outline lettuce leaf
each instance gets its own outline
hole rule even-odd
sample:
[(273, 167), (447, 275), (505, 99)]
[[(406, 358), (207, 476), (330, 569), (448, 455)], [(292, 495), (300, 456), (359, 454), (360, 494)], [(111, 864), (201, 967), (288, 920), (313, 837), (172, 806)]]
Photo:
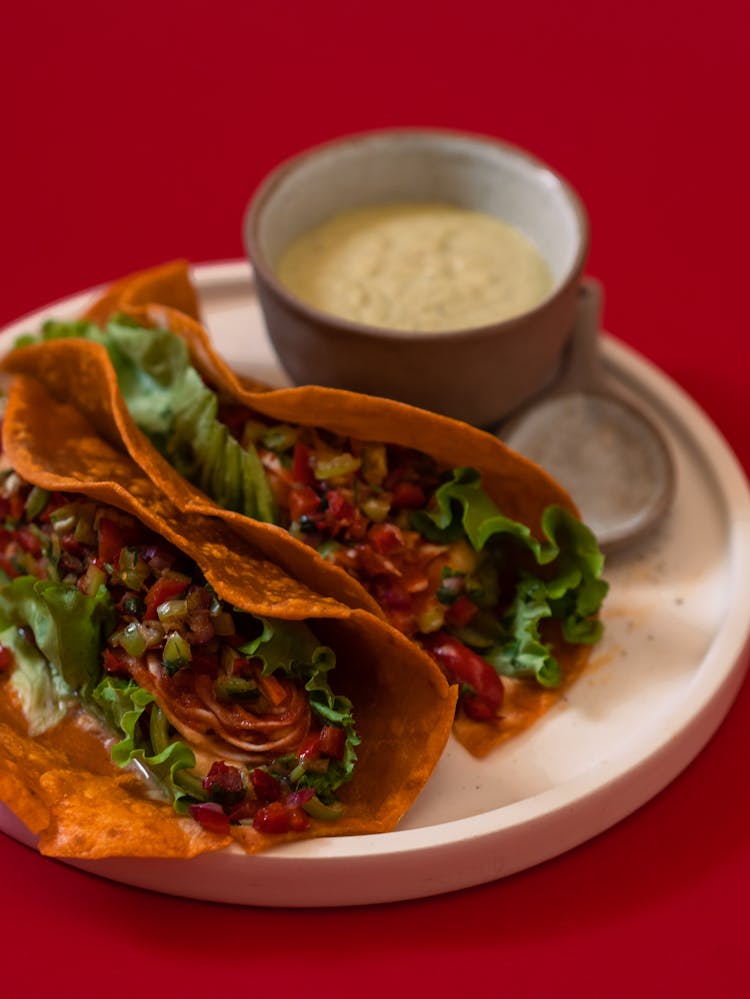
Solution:
[(515, 598), (504, 620), (510, 638), (481, 653), (483, 657), (502, 675), (514, 677), (534, 676), (541, 686), (558, 687), (562, 678), (559, 664), (552, 654), (550, 646), (541, 641), (539, 627), (541, 620), (551, 617), (552, 613), (546, 587), (539, 579), (525, 575), (517, 588)]
[(34, 735), (58, 723), (74, 695), (87, 699), (101, 675), (101, 651), (106, 637), (116, 625), (116, 613), (107, 590), (102, 586), (93, 598), (63, 583), (22, 575), (0, 589), (0, 627), (3, 643), (12, 648), (19, 668), (13, 671), (11, 682), (21, 697), (27, 719)]
[(92, 698), (111, 727), (122, 734), (123, 738), (111, 748), (112, 761), (123, 768), (135, 762), (155, 778), (173, 801), (175, 810), (187, 811), (187, 799), (206, 800), (198, 781), (182, 772), (194, 768), (196, 763), (195, 755), (186, 744), (178, 740), (167, 742), (159, 749), (155, 749), (152, 740), (143, 736), (139, 728), (139, 723), (148, 706), (152, 705), (151, 714), (156, 716), (150, 728), (164, 719), (153, 695), (140, 687), (132, 680), (106, 675), (92, 692)]
[(263, 675), (271, 675), (279, 671), (303, 684), (309, 695), (311, 709), (323, 722), (343, 728), (346, 734), (344, 754), (341, 760), (331, 760), (325, 773), (306, 771), (295, 781), (297, 787), (312, 787), (323, 802), (331, 803), (336, 789), (351, 778), (357, 758), (356, 747), (361, 741), (356, 732), (351, 703), (348, 698), (333, 693), (328, 681), (328, 674), (335, 666), (335, 654), (331, 649), (320, 644), (310, 629), (303, 622), (277, 621), (260, 618), (263, 628), (261, 634), (237, 649), (244, 655), (261, 658)]
[[(124, 316), (111, 319), (103, 329), (85, 321), (63, 322), (51, 320), (43, 325), (39, 339), (84, 338), (100, 343), (106, 348), (116, 373), (121, 394), (135, 423), (177, 471), (223, 507), (266, 522), (276, 522), (276, 509), (272, 491), (254, 446), (243, 448), (218, 417), (218, 397), (203, 381), (191, 362), (186, 344), (179, 336), (167, 330), (146, 329)], [(33, 341), (25, 337), (16, 343), (17, 348)]]
[(549, 567), (537, 575), (524, 568), (520, 573), (513, 599), (501, 622), (504, 638), (477, 650), (499, 673), (509, 676), (534, 676), (542, 686), (557, 687), (561, 680), (560, 669), (549, 644), (541, 641), (540, 624), (545, 618), (559, 621), (564, 641), (574, 644), (593, 644), (600, 639), (603, 628), (596, 615), (608, 590), (608, 585), (601, 577), (605, 561), (592, 532), (568, 511), (558, 506), (550, 506), (543, 512), (541, 526), (544, 542), (534, 538), (528, 527), (505, 516), (482, 488), (480, 475), (475, 469), (464, 467), (453, 470), (449, 478), (439, 486), (434, 495), (434, 508), (413, 512), (411, 525), (432, 541), (447, 543), (466, 537), (477, 552), (487, 548), (500, 563), (514, 556), (531, 557), (540, 568)]
[(75, 700), (73, 691), (57, 671), (14, 624), (0, 632), (0, 643), (13, 651), (15, 667), (8, 681), (19, 698), (23, 713), (27, 721), (29, 734), (34, 737), (52, 728), (62, 720)]
[(186, 790), (178, 784), (180, 770), (195, 766), (195, 756), (183, 743), (172, 743), (158, 753), (149, 752), (147, 747), (136, 742), (137, 722), (154, 697), (131, 681), (102, 675), (101, 655), (106, 639), (116, 625), (116, 612), (108, 591), (102, 586), (93, 598), (64, 583), (21, 576), (11, 581), (0, 590), (0, 642), (13, 650), (15, 666), (9, 681), (18, 694), (32, 736), (39, 735), (58, 724), (73, 704), (79, 701), (94, 709), (114, 731), (121, 731), (125, 737), (112, 749), (112, 759), (122, 767), (134, 760), (146, 768), (176, 802), (186, 796)]
[[(57, 724), (76, 701), (83, 702), (122, 738), (111, 749), (112, 760), (121, 768), (133, 763), (148, 773), (171, 798), (177, 811), (185, 811), (189, 801), (207, 799), (199, 781), (192, 772), (196, 764), (194, 752), (183, 741), (170, 739), (167, 722), (153, 695), (129, 679), (102, 674), (101, 658), (106, 639), (116, 625), (117, 616), (110, 595), (103, 586), (93, 598), (64, 583), (21, 576), (0, 588), (0, 642), (13, 650), (15, 663), (10, 680), (18, 693), (32, 735), (40, 734)], [(304, 772), (296, 781), (296, 787), (312, 787), (323, 802), (332, 802), (335, 790), (352, 777), (359, 740), (355, 730), (351, 701), (332, 692), (327, 677), (336, 660), (332, 650), (320, 644), (305, 623), (259, 619), (263, 630), (238, 651), (261, 659), (265, 676), (280, 671), (306, 687), (312, 710), (325, 722), (337, 725), (347, 732), (343, 759), (331, 760), (325, 773)]]

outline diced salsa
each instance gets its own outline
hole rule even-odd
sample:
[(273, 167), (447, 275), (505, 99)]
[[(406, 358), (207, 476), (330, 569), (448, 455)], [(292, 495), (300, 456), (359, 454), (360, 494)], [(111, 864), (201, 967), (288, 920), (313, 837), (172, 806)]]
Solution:
[[(133, 682), (153, 696), (137, 722), (136, 739), (154, 755), (178, 740), (195, 749), (199, 761), (193, 771), (179, 774), (193, 817), (208, 829), (222, 833), (236, 822), (270, 833), (304, 830), (317, 810), (332, 819), (339, 814), (334, 791), (349, 776), (357, 739), (353, 729), (331, 723), (313, 709), (304, 685), (307, 677), (267, 665), (261, 640), (266, 623), (221, 601), (190, 558), (117, 509), (76, 496), (36, 489), (7, 467), (0, 472), (0, 565), (7, 583), (24, 575), (55, 582), (92, 598), (106, 589), (116, 621), (101, 652), (102, 678), (117, 682)], [(0, 677), (14, 667), (13, 649), (0, 645)]]
[[(538, 540), (525, 525), (507, 518), (484, 490), (476, 469), (443, 467), (420, 451), (371, 440), (360, 440), (307, 426), (274, 423), (215, 390), (193, 365), (184, 340), (169, 330), (142, 328), (129, 316), (115, 316), (101, 329), (90, 323), (44, 324), (41, 339), (87, 335), (107, 345), (124, 400), (143, 433), (180, 474), (225, 510), (236, 511), (259, 523), (277, 524), (354, 578), (371, 594), (390, 623), (431, 654), (450, 681), (458, 684), (465, 712), (482, 721), (500, 718), (496, 675), (558, 688), (563, 680), (560, 662), (552, 650), (560, 641), (592, 645), (602, 632), (597, 613), (608, 587), (600, 577), (603, 561), (592, 534), (571, 512), (553, 503), (542, 512)], [(144, 394), (161, 401), (150, 407), (141, 405)], [(129, 378), (130, 364), (139, 368), (139, 380)], [(466, 649), (459, 662), (456, 642)], [(174, 656), (185, 654), (175, 641)]]
[(360, 441), (305, 427), (267, 427), (249, 414), (243, 424), (240, 407), (233, 406), (230, 425), (243, 446), (256, 449), (271, 485), (282, 527), (354, 577), (376, 600), (390, 624), (418, 643), (433, 657), (450, 682), (461, 684), (460, 700), (467, 715), (484, 721), (499, 715), (504, 687), (497, 671), (479, 654), (497, 639), (498, 624), (513, 598), (513, 582), (504, 570), (502, 553), (491, 545), (477, 552), (464, 536), (448, 543), (435, 543), (414, 527), (412, 514), (429, 506), (445, 472), (432, 458), (417, 451), (381, 443)]

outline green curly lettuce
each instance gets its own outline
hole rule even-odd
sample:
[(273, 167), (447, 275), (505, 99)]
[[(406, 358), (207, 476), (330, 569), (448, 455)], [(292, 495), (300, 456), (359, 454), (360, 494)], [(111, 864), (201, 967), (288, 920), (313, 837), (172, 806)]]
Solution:
[[(277, 516), (273, 493), (254, 445), (242, 446), (218, 418), (219, 403), (217, 395), (207, 386), (191, 363), (187, 346), (182, 338), (167, 330), (143, 328), (127, 316), (115, 316), (103, 328), (86, 321), (46, 321), (37, 338), (43, 341), (66, 338), (83, 338), (102, 344), (106, 349), (116, 374), (120, 391), (133, 420), (171, 465), (190, 482), (204, 491), (222, 507), (261, 521), (276, 522)], [(36, 338), (25, 336), (16, 341), (16, 348), (35, 342)]]
[(102, 586), (94, 596), (86, 596), (75, 587), (26, 575), (12, 580), (0, 590), (0, 641), (13, 650), (17, 667), (11, 675), (10, 683), (17, 690), (32, 736), (54, 726), (67, 711), (75, 697), (88, 699), (101, 674), (101, 651), (106, 637), (115, 626), (116, 613), (108, 592)]
[[(194, 752), (182, 741), (168, 739), (166, 720), (153, 695), (136, 684), (132, 679), (105, 676), (92, 693), (92, 699), (112, 729), (122, 734), (123, 738), (112, 747), (111, 756), (114, 763), (123, 768), (133, 763), (138, 764), (167, 791), (177, 811), (187, 811), (188, 800), (205, 800), (206, 796), (201, 789), (199, 780), (186, 771), (192, 770), (196, 763)], [(146, 727), (138, 725), (150, 705), (149, 723)]]
[(65, 716), (75, 702), (74, 692), (59, 673), (14, 624), (0, 631), (0, 641), (3, 647), (12, 649), (15, 667), (11, 674), (9, 682), (19, 699), (22, 711), (27, 722), (29, 735), (35, 737), (57, 725)]
[(566, 509), (553, 505), (544, 510), (541, 522), (542, 542), (535, 538), (527, 526), (505, 516), (482, 488), (480, 474), (474, 468), (456, 468), (435, 492), (433, 506), (427, 510), (413, 511), (411, 525), (430, 540), (447, 544), (465, 537), (477, 552), (487, 549), (500, 561), (525, 553), (544, 571), (536, 574), (524, 568), (520, 571), (513, 599), (500, 622), (488, 623), (485, 616), (468, 629), (457, 629), (456, 634), (479, 652), (500, 674), (508, 676), (534, 676), (541, 685), (554, 688), (562, 682), (560, 668), (549, 644), (542, 641), (539, 624), (546, 619), (558, 621), (565, 641), (572, 644), (595, 644), (602, 635), (602, 623), (596, 616), (609, 587), (602, 577), (604, 558), (591, 531)]
[(303, 684), (308, 693), (311, 709), (323, 722), (342, 728), (346, 735), (344, 752), (341, 759), (330, 759), (326, 772), (320, 773), (305, 770), (296, 776), (295, 785), (300, 788), (312, 787), (322, 802), (333, 802), (335, 790), (351, 778), (357, 760), (356, 747), (361, 741), (356, 732), (351, 703), (348, 698), (333, 693), (328, 681), (328, 675), (335, 665), (335, 654), (331, 649), (320, 644), (310, 629), (302, 622), (281, 622), (260, 618), (263, 628), (260, 635), (238, 648), (239, 653), (262, 660), (262, 673), (267, 676), (279, 672)]
[[(116, 612), (108, 591), (102, 585), (94, 596), (83, 595), (75, 586), (26, 575), (8, 582), (0, 591), (0, 642), (13, 650), (15, 667), (9, 681), (18, 695), (32, 736), (37, 736), (58, 724), (74, 704), (79, 703), (92, 710), (112, 730), (121, 732), (125, 737), (112, 749), (112, 761), (123, 767), (134, 761), (140, 763), (176, 803), (187, 795), (179, 780), (180, 771), (195, 765), (194, 755), (188, 747), (178, 742), (164, 744), (158, 753), (137, 738), (138, 721), (154, 697), (133, 682), (102, 675), (102, 653), (107, 637), (116, 626)], [(162, 713), (151, 708), (155, 720)], [(195, 797), (195, 789), (191, 784), (190, 793)]]

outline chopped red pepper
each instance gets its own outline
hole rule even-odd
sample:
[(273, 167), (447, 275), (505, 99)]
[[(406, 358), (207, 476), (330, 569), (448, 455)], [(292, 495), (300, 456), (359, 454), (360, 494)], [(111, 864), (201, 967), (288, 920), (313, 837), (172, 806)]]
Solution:
[(252, 787), (256, 797), (258, 800), (266, 803), (278, 801), (282, 793), (282, 787), (280, 781), (267, 772), (259, 768), (254, 768), (250, 775)]
[(137, 546), (143, 544), (146, 539), (146, 531), (142, 526), (135, 523), (122, 523), (103, 516), (98, 522), (98, 559), (103, 564), (116, 565), (121, 548), (128, 546)]
[(270, 833), (281, 833), (289, 830), (288, 813), (284, 805), (278, 801), (274, 801), (260, 808), (256, 813), (253, 819), (253, 827), (258, 831)]
[(118, 524), (103, 516), (98, 523), (98, 557), (103, 563), (116, 564), (117, 557), (125, 542), (123, 534)]
[(345, 497), (342, 493), (336, 490), (332, 490), (327, 494), (328, 502), (328, 508), (333, 518), (337, 521), (351, 521), (354, 517), (356, 511), (354, 507)]
[(215, 761), (202, 781), (202, 786), (209, 794), (212, 800), (223, 805), (237, 805), (245, 796), (246, 791), (239, 768), (229, 765), (222, 761)]
[(345, 730), (337, 726), (325, 724), (319, 732), (310, 732), (302, 742), (297, 752), (298, 760), (315, 760), (322, 756), (338, 759), (343, 758), (346, 740)]
[(457, 639), (441, 630), (423, 639), (423, 646), (442, 669), (446, 671), (450, 680), (468, 684), (474, 693), (464, 697), (463, 702), (467, 712), (474, 717), (489, 718), (496, 714), (502, 703), (504, 690), (501, 679), (493, 668), (480, 656)]
[(190, 579), (164, 576), (157, 579), (145, 595), (146, 610), (144, 616), (144, 620), (154, 620), (157, 616), (157, 609), (161, 604), (182, 594), (187, 589)]
[(28, 526), (22, 525), (16, 529), (15, 534), (16, 538), (21, 546), (28, 552), (35, 557), (40, 556), (42, 551), (41, 542), (37, 534)]
[(107, 673), (115, 675), (127, 676), (129, 673), (127, 661), (116, 651), (108, 647), (104, 649), (103, 658), (103, 667)]
[(369, 521), (347, 498), (345, 494), (337, 490), (332, 490), (327, 493), (327, 508), (324, 519), (321, 523), (321, 527), (328, 527), (333, 536), (339, 536), (344, 538), (348, 541), (360, 541), (366, 536)]
[(12, 650), (7, 646), (0, 644), (0, 673), (11, 670), (13, 667), (15, 662)]
[(231, 822), (240, 822), (248, 819), (252, 819), (260, 806), (256, 800), (247, 796), (237, 805), (229, 808), (228, 815)]
[(69, 554), (73, 555), (78, 558), (83, 558), (86, 553), (86, 548), (81, 542), (76, 539), (73, 533), (63, 534), (60, 540), (62, 550)]
[(230, 834), (230, 819), (219, 805), (214, 803), (202, 803), (189, 806), (190, 813), (200, 824), (206, 830), (217, 834), (226, 835)]
[(377, 552), (384, 555), (391, 554), (397, 550), (404, 547), (404, 538), (402, 532), (396, 525), (387, 523), (372, 524), (368, 532), (368, 539)]
[(297, 806), (293, 807), (287, 806), (288, 820), (290, 831), (302, 831), (308, 828), (310, 824), (310, 818), (302, 808)]
[(335, 759), (343, 759), (346, 740), (346, 735), (345, 730), (337, 726), (329, 725), (324, 725), (320, 733), (319, 743), (320, 753), (325, 756)]
[(310, 486), (304, 485), (297, 485), (290, 490), (288, 500), (291, 521), (299, 521), (304, 515), (308, 516), (319, 511), (320, 507), (320, 500), (318, 496)]
[(496, 708), (489, 702), (477, 695), (466, 692), (461, 695), (460, 701), (467, 715), (475, 719), (484, 721), (489, 720), (496, 716)]
[(303, 740), (297, 752), (297, 758), (301, 760), (311, 761), (319, 758), (321, 750), (321, 732), (310, 732)]
[(0, 554), (0, 569), (11, 579), (17, 578), (21, 573), (17, 567), (13, 563), (11, 559), (5, 555)]
[(310, 461), (310, 452), (307, 446), (300, 441), (296, 441), (294, 448), (291, 470), (291, 477), (293, 482), (299, 484), (307, 486), (314, 486), (316, 481)]
[(393, 509), (418, 509), (423, 507), (426, 502), (426, 497), (423, 489), (415, 483), (404, 481), (395, 486), (392, 497), (392, 505)]
[(458, 628), (465, 627), (478, 611), (477, 605), (466, 595), (461, 594), (446, 611), (445, 620), (451, 627)]
[(253, 826), (257, 831), (276, 834), (291, 831), (301, 831), (309, 826), (310, 820), (306, 813), (299, 807), (289, 807), (278, 801), (274, 801), (260, 808), (256, 813), (253, 820)]
[(366, 535), (369, 522), (361, 510), (355, 509), (352, 520), (347, 530), (347, 537), (353, 541), (361, 541)]

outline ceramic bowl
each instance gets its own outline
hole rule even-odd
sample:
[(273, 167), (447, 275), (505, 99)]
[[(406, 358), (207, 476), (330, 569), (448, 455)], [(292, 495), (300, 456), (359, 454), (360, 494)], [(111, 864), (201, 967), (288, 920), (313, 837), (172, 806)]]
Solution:
[[(568, 183), (548, 166), (523, 150), (489, 137), (432, 129), (396, 129), (352, 135), (312, 148), (281, 164), (262, 182), (249, 203), (244, 222), (245, 246), (256, 275), (257, 289), (270, 340), (286, 372), (295, 384), (318, 384), (394, 398), (483, 426), (495, 424), (549, 383), (559, 368), (562, 350), (573, 325), (577, 290), (587, 255), (589, 236), (588, 221), (583, 205)], [(497, 216), (530, 237), (548, 263), (554, 287), (536, 307), (518, 316), (488, 325), (437, 332), (407, 332), (370, 326), (338, 317), (306, 304), (281, 284), (274, 269), (280, 254), (296, 237), (337, 214), (353, 208), (383, 203), (427, 201), (448, 203)]]

